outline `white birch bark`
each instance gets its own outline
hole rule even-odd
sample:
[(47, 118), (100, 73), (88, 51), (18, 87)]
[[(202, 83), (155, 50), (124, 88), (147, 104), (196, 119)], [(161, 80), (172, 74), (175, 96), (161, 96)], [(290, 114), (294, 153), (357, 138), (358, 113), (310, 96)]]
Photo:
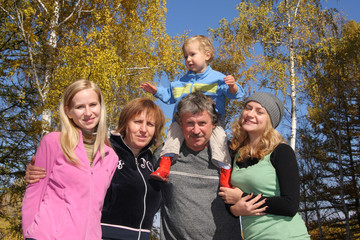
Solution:
[[(14, 0), (12, 12), (10, 12), (1, 6), (0, 9), (6, 13), (14, 22), (18, 28), (21, 36), (25, 44), (27, 51), (32, 74), (32, 81), (34, 82), (41, 100), (43, 104), (46, 104), (49, 90), (49, 85), (51, 81), (53, 69), (53, 66), (51, 61), (45, 63), (43, 74), (40, 74), (39, 69), (35, 61), (36, 54), (34, 50), (42, 44), (31, 39), (30, 40), (31, 33), (26, 30), (24, 26), (24, 21), (25, 17), (22, 9), (20, 9)], [(48, 14), (50, 21), (49, 32), (43, 33), (49, 36), (45, 44), (47, 45), (48, 53), (50, 60), (55, 57), (54, 54), (57, 47), (58, 40), (57, 29), (62, 24), (69, 20), (71, 17), (76, 16), (80, 17), (80, 14), (76, 15), (81, 9), (83, 2), (82, 0), (77, 1), (72, 10), (62, 23), (59, 22), (60, 16), (60, 0), (54, 0), (50, 3), (55, 7), (52, 13), (47, 8), (45, 3), (41, 0), (37, 0), (38, 10), (43, 11), (44, 15)], [(43, 134), (49, 131), (52, 119), (52, 113), (50, 109), (44, 109), (42, 112), (42, 132)]]

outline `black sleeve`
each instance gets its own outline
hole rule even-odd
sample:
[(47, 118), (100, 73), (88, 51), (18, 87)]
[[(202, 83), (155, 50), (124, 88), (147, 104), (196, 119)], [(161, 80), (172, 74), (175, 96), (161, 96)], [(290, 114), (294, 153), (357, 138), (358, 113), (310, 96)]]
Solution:
[(300, 197), (300, 188), (299, 175), (296, 157), (294, 151), (289, 145), (285, 144), (279, 144), (274, 150), (270, 157), (271, 162), (275, 168), (279, 183), (280, 191), (280, 196), (273, 197), (269, 197), (263, 196), (268, 199), (266, 201), (267, 208), (266, 213), (287, 216), (293, 216), (297, 213), (299, 205)]

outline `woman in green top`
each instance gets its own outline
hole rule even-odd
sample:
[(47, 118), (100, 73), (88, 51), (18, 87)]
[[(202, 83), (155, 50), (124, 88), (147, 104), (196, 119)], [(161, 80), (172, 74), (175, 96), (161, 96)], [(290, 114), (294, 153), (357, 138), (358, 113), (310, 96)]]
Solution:
[(279, 132), (275, 129), (279, 124), (284, 113), (284, 105), (277, 97), (269, 93), (257, 92), (249, 97), (246, 102), (245, 107), (240, 117), (232, 126), (233, 136), (231, 148), (235, 153), (231, 178), (232, 189), (221, 187), (219, 195), (224, 199), (225, 203), (232, 204), (230, 208), (232, 213), (237, 216), (242, 216), (243, 232), (246, 240), (275, 239), (310, 239), (304, 222), (297, 212), (300, 198), (299, 189), (299, 174), (295, 154), (292, 148), (286, 144)]

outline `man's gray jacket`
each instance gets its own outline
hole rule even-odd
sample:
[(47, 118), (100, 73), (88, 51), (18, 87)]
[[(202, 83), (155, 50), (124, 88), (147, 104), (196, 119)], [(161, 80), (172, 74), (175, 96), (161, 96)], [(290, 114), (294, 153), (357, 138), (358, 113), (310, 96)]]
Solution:
[[(178, 158), (173, 161), (169, 176), (169, 181), (162, 184), (161, 225), (161, 239), (171, 240), (169, 239), (208, 240), (224, 240), (241, 239), (241, 233), (239, 219), (231, 215), (221, 197), (218, 196), (220, 170), (212, 164), (208, 147), (199, 152), (195, 152), (190, 149), (183, 142)], [(155, 151), (154, 157), (158, 160), (160, 153), (160, 148)]]

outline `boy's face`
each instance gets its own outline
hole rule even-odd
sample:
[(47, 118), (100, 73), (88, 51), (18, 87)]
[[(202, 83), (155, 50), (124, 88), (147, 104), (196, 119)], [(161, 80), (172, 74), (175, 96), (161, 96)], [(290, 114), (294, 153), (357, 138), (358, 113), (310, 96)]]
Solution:
[(196, 73), (203, 73), (206, 69), (208, 65), (208, 61), (210, 58), (210, 54), (201, 50), (200, 49), (200, 45), (199, 41), (193, 41), (184, 46), (183, 52), (185, 60), (186, 67), (190, 70)]

